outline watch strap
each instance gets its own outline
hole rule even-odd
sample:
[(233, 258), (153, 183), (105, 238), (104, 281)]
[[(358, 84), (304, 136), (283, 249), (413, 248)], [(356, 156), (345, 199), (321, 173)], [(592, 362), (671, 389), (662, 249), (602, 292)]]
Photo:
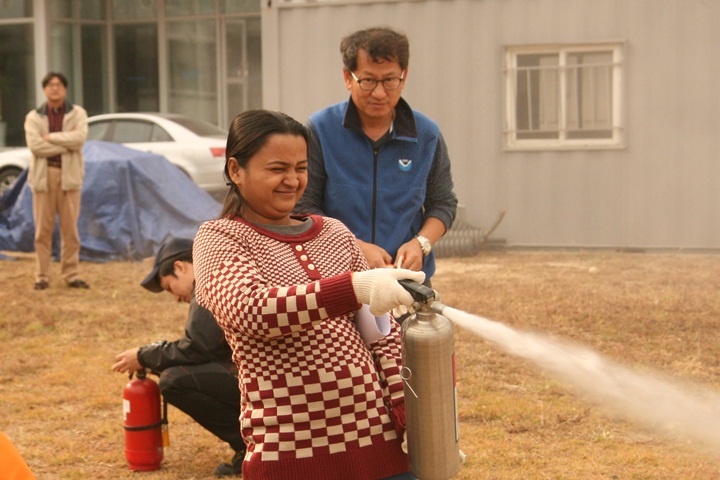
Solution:
[(424, 256), (426, 256), (430, 254), (432, 250), (432, 245), (430, 241), (425, 237), (421, 235), (416, 235), (415, 237), (418, 241), (420, 244), (423, 255)]

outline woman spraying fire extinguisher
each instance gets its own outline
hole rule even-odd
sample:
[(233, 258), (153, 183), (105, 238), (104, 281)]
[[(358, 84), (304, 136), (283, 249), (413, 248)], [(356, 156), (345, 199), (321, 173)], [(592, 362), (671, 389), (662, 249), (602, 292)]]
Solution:
[(290, 215), (307, 182), (307, 131), (303, 125), (282, 113), (259, 110), (244, 112), (233, 120), (228, 138), (225, 172), (231, 187), (220, 219), (204, 223), (196, 235), (193, 253), (197, 280), (196, 295), (198, 303), (211, 311), (225, 332), (238, 367), (241, 396), (241, 429), (249, 448), (243, 467), (243, 479), (377, 480), (394, 477), (410, 479), (408, 458), (401, 447), (406, 422), (401, 367), (400, 326), (393, 320), (389, 334), (366, 347), (353, 320), (364, 303), (373, 315), (382, 315), (398, 305), (411, 306), (413, 298), (398, 282), (399, 278), (423, 282), (424, 273), (392, 268), (370, 270), (353, 234), (338, 220), (314, 215)]

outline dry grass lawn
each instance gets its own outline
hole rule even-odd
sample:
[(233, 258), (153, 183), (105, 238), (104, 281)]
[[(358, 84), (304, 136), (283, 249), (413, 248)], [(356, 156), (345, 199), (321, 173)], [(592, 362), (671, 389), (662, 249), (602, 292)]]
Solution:
[[(91, 290), (75, 291), (54, 283), (44, 292), (32, 290), (32, 256), (10, 253), (18, 261), (0, 261), (0, 429), (15, 443), (39, 479), (210, 479), (216, 464), (229, 458), (230, 450), (179, 412), (170, 407), (170, 447), (166, 449), (163, 467), (157, 472), (134, 474), (129, 471), (124, 457), (121, 396), (127, 377), (110, 371), (115, 353), (156, 339), (176, 339), (182, 331), (188, 306), (174, 303), (169, 294), (152, 295), (137, 285), (149, 267), (142, 263), (81, 264)], [(496, 320), (517, 329), (544, 332), (578, 342), (621, 364), (643, 371), (661, 372), (720, 392), (720, 293), (720, 255), (634, 254), (607, 252), (554, 252), (484, 251), (474, 258), (442, 259), (433, 284), (445, 305)], [(586, 398), (570, 386), (521, 359), (506, 354), (477, 335), (458, 329), (456, 333), (461, 447), (469, 457), (457, 479), (720, 479), (720, 455), (679, 436), (654, 432)]]

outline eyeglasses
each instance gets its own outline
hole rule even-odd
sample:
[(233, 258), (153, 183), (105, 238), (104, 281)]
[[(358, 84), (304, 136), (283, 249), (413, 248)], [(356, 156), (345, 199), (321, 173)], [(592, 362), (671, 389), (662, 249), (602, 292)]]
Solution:
[(378, 83), (382, 83), (384, 89), (389, 91), (390, 90), (394, 90), (398, 88), (404, 79), (404, 71), (400, 77), (392, 77), (386, 78), (382, 80), (378, 80), (371, 78), (365, 78), (359, 79), (351, 70), (351, 74), (353, 78), (358, 84), (360, 88), (365, 91), (373, 91), (377, 87)]

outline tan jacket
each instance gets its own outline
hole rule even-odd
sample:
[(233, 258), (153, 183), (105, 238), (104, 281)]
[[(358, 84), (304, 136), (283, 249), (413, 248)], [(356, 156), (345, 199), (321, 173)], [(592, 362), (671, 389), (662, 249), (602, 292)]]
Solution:
[(47, 114), (47, 103), (30, 112), (26, 115), (24, 126), (27, 146), (31, 150), (33, 157), (30, 163), (28, 175), (28, 182), (32, 190), (42, 192), (47, 190), (47, 157), (61, 155), (62, 161), (61, 185), (63, 190), (77, 190), (82, 188), (85, 170), (82, 149), (88, 134), (87, 112), (80, 106), (66, 103), (62, 131), (50, 133), (50, 141), (43, 140), (43, 135), (49, 133), (49, 122)]

